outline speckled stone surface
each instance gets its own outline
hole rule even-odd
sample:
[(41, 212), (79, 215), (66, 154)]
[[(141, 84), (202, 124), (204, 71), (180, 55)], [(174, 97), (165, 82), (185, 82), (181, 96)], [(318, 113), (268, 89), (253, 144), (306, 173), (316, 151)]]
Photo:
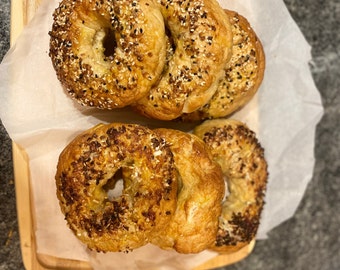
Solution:
[[(24, 269), (23, 264), (21, 259), (20, 244), (18, 229), (18, 224), (16, 214), (15, 192), (12, 161), (11, 141), (0, 120), (1, 125), (0, 126), (0, 246), (0, 270), (15, 269)], [(9, 48), (9, 32), (10, 22), (9, 18), (10, 2), (9, 0), (0, 0), (0, 57), (1, 61), (6, 52)]]
[[(336, 0), (285, 0), (286, 5), (312, 47), (313, 59), (310, 66), (316, 85), (321, 94), (325, 110), (324, 116), (316, 128), (315, 156), (316, 160), (313, 176), (300, 205), (293, 217), (271, 231), (268, 240), (258, 241), (254, 250), (246, 259), (231, 266), (220, 269), (229, 270), (241, 269), (246, 270), (279, 270), (283, 269), (296, 270), (333, 270), (340, 269), (340, 146), (340, 30), (340, 2)], [(4, 128), (0, 124), (0, 252), (0, 270), (24, 269), (21, 258), (15, 202), (15, 192), (11, 154), (11, 142)], [(9, 30), (10, 0), (0, 0), (0, 60), (9, 48)]]

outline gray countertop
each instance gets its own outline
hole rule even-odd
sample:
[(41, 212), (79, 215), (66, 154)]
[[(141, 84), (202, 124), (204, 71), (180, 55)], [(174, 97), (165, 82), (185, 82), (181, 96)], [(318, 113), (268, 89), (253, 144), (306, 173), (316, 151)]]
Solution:
[[(252, 269), (277, 270), (284, 269), (333, 270), (340, 269), (340, 140), (340, 30), (340, 2), (336, 0), (284, 0), (289, 10), (312, 47), (312, 53), (313, 59), (310, 65), (311, 72), (322, 97), (325, 113), (316, 129), (315, 154), (316, 161), (312, 178), (308, 186), (305, 194), (294, 216), (271, 231), (268, 240), (258, 241), (253, 252), (247, 258), (240, 262), (222, 269)], [(15, 202), (15, 188), (13, 178), (13, 170), (11, 152), (11, 141), (1, 123), (0, 128), (0, 260), (0, 269), (24, 269), (21, 258), (19, 236)], [(9, 48), (9, 34), (10, 0), (0, 0), (0, 60)]]

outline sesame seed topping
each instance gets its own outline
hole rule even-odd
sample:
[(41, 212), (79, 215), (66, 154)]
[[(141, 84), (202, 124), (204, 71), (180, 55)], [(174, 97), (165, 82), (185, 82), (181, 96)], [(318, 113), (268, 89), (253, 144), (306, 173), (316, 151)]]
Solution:
[[(151, 36), (164, 27), (163, 22), (154, 20), (154, 24), (147, 23), (152, 14), (149, 10), (149, 5), (144, 5), (142, 0), (111, 1), (89, 1), (84, 5), (78, 1), (63, 0), (56, 9), (53, 15), (53, 25), (50, 34), (50, 56), (58, 78), (80, 104), (84, 105), (110, 109), (115, 103), (114, 107), (124, 107), (134, 102), (148, 92), (162, 70), (156, 61), (159, 51), (150, 52), (150, 45), (159, 50), (163, 47), (161, 38), (145, 44), (145, 40), (152, 40)], [(146, 66), (144, 59), (146, 55), (151, 59)], [(142, 73), (150, 73), (146, 82)], [(82, 91), (90, 88), (96, 91)], [(117, 81), (113, 85), (111, 81)]]

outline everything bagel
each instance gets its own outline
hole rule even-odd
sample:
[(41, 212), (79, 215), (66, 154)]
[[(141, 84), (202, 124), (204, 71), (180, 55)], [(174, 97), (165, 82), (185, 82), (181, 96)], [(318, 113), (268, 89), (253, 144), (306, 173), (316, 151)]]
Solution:
[(151, 0), (97, 1), (92, 0), (63, 0), (55, 11), (53, 24), (50, 33), (50, 56), (58, 78), (71, 96), (83, 105), (109, 109), (124, 107), (146, 95), (158, 79), (163, 69), (166, 53), (166, 45), (164, 21), (161, 12), (155, 2)]
[(260, 221), (260, 216), (264, 203), (264, 195), (266, 187), (267, 177), (267, 165), (264, 155), (264, 151), (256, 138), (255, 133), (249, 129), (246, 125), (241, 122), (235, 120), (219, 119), (205, 121), (194, 129), (194, 134), (203, 140), (211, 151), (214, 160), (220, 164), (224, 176), (227, 182), (229, 193), (223, 203), (222, 214), (219, 219), (219, 228), (215, 243), (210, 249), (220, 252), (233, 252), (238, 250), (249, 243), (255, 237)]
[[(59, 200), (61, 209), (69, 226), (77, 237), (91, 249), (104, 252), (111, 251), (126, 251), (134, 249), (146, 244), (167, 226), (176, 208), (176, 201), (178, 180), (172, 153), (166, 142), (150, 130), (144, 127), (137, 125), (114, 123), (107, 125), (100, 124), (76, 137), (60, 154), (56, 176), (57, 196)], [(114, 187), (119, 179), (119, 170), (125, 183), (121, 195), (109, 199), (108, 192), (109, 186)]]
[(177, 207), (169, 224), (156, 238), (152, 239), (152, 243), (164, 249), (173, 249), (180, 253), (198, 253), (208, 248), (215, 242), (218, 225), (218, 217), (221, 213), (222, 204), (225, 188), (221, 168), (217, 163), (213, 161), (204, 143), (194, 135), (176, 130), (163, 128), (154, 130), (162, 138), (169, 143), (172, 152), (174, 156), (175, 166), (179, 173), (179, 185), (177, 201)]
[(195, 121), (216, 118), (221, 118), (229, 115), (242, 107), (254, 96), (262, 82), (264, 76), (265, 64), (265, 54), (261, 42), (245, 17), (233, 11), (225, 10), (230, 20), (232, 27), (233, 38), (232, 57), (225, 67), (225, 71), (223, 79), (219, 82), (217, 90), (209, 102), (197, 110), (189, 114), (183, 114), (179, 119), (186, 121)]
[(150, 93), (133, 105), (138, 112), (149, 117), (164, 120), (171, 120), (176, 118), (183, 113), (189, 113), (197, 109), (207, 102), (216, 91), (218, 81), (223, 75), (223, 68), (231, 56), (232, 36), (230, 24), (227, 16), (219, 5), (216, 0), (198, 0), (194, 1), (188, 0), (160, 0), (161, 11), (175, 48), (172, 56), (167, 64), (159, 82), (151, 89)]

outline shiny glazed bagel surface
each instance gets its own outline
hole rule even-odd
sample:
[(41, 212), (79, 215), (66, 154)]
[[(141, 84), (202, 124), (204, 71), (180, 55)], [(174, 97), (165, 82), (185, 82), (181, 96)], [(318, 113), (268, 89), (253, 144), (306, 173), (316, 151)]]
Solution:
[(94, 107), (109, 109), (124, 107), (134, 102), (147, 94), (162, 72), (165, 61), (166, 51), (165, 27), (162, 15), (154, 0), (145, 0), (103, 1), (87, 0), (63, 0), (55, 11), (53, 24), (50, 33), (50, 56), (58, 78), (71, 96), (81, 104)]
[(225, 65), (223, 79), (219, 82), (217, 90), (209, 102), (197, 110), (191, 113), (182, 115), (179, 119), (186, 121), (195, 121), (216, 118), (221, 118), (229, 115), (241, 108), (251, 100), (261, 85), (264, 76), (265, 64), (265, 56), (262, 44), (255, 32), (245, 17), (233, 11), (225, 10), (232, 26), (233, 41), (232, 52), (232, 56), (229, 62)]
[[(76, 137), (61, 153), (57, 167), (56, 179), (57, 193), (61, 209), (69, 226), (76, 236), (90, 248), (99, 251), (126, 251), (134, 249), (146, 244), (161, 231), (166, 228), (177, 206), (177, 174), (172, 153), (166, 142), (150, 130), (138, 125), (114, 123), (107, 125), (98, 125)], [(108, 191), (116, 185), (121, 176), (125, 186), (120, 194), (111, 198), (108, 195)]]
[(221, 169), (219, 165), (213, 161), (210, 154), (202, 140), (193, 135), (176, 130), (163, 128), (154, 130), (157, 134), (170, 144), (171, 150), (174, 156), (175, 166), (179, 173), (179, 185), (177, 201), (177, 207), (167, 227), (161, 233), (158, 237), (154, 238), (151, 242), (156, 245), (164, 249), (173, 249), (180, 253), (198, 253), (208, 248), (215, 242), (218, 225), (218, 216), (220, 216), (222, 207), (222, 200), (224, 196), (225, 187)]
[(208, 101), (216, 91), (218, 81), (223, 75), (223, 68), (231, 56), (232, 36), (230, 22), (223, 10), (215, 0), (183, 0), (165, 1), (161, 0), (161, 10), (175, 48), (172, 56), (167, 63), (159, 82), (152, 88), (149, 94), (137, 102), (134, 106), (140, 113), (152, 118), (167, 120), (175, 119), (183, 113), (189, 113), (196, 110)]
[(221, 167), (228, 186), (229, 193), (223, 203), (222, 214), (219, 219), (219, 228), (215, 243), (210, 249), (220, 252), (233, 252), (238, 250), (249, 243), (255, 237), (260, 221), (260, 216), (264, 203), (264, 196), (266, 188), (267, 176), (267, 163), (264, 156), (264, 151), (257, 139), (254, 132), (248, 128), (245, 124), (236, 120), (226, 119), (218, 119), (214, 120), (208, 120), (194, 129), (194, 134), (203, 140), (210, 150), (214, 159)]

